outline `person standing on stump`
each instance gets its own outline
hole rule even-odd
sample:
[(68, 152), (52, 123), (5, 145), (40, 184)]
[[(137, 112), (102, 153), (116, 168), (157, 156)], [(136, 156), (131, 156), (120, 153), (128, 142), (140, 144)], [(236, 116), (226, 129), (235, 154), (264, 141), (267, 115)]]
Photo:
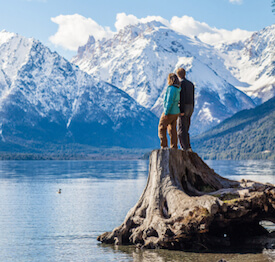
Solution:
[(177, 128), (176, 130), (177, 121), (180, 111), (179, 107), (180, 93), (181, 89), (179, 80), (176, 74), (170, 73), (168, 77), (168, 85), (164, 99), (164, 111), (160, 119), (158, 129), (158, 133), (160, 140), (161, 144), (161, 148), (168, 147), (167, 136), (166, 134), (167, 130), (170, 137), (170, 148), (177, 148)]
[(182, 149), (188, 151), (192, 151), (190, 141), (189, 131), (191, 120), (190, 122), (194, 109), (194, 84), (185, 78), (186, 74), (186, 71), (182, 68), (177, 69), (177, 74), (180, 80), (181, 91), (180, 94), (180, 114), (178, 120), (178, 136), (180, 144)]

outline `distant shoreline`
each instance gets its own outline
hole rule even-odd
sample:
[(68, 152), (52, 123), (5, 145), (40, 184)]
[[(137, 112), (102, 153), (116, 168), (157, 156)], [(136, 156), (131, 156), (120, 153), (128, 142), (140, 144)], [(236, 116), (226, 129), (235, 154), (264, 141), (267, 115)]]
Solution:
[[(138, 149), (140, 150), (134, 149), (132, 150), (130, 149), (126, 152), (122, 150), (115, 151), (117, 150), (103, 150), (102, 152), (90, 153), (44, 153), (29, 153), (7, 152), (0, 152), (0, 161), (19, 160), (64, 160), (64, 161), (68, 160), (89, 161), (109, 161), (132, 160), (149, 160), (150, 155), (153, 150), (147, 149), (148, 150)], [(236, 158), (225, 157), (225, 154), (214, 154), (210, 155), (197, 153), (204, 160), (231, 160), (235, 161), (248, 160), (266, 160), (271, 161), (275, 159), (271, 158), (266, 158), (262, 155), (256, 157), (252, 157), (248, 155), (240, 155)]]
[(37, 144), (33, 144), (32, 147), (26, 148), (21, 147), (15, 150), (10, 149), (6, 150), (0, 150), (0, 161), (3, 160), (132, 160), (149, 159), (149, 156), (153, 148), (133, 148), (111, 147), (110, 148), (104, 147), (96, 147), (87, 145), (73, 144), (60, 145), (52, 144), (47, 144), (43, 145)]
[(86, 154), (88, 155), (82, 154), (46, 154), (24, 153), (0, 153), (0, 161), (19, 160), (62, 160), (66, 161), (67, 160), (77, 160), (90, 161), (107, 160), (111, 161), (120, 160), (148, 160), (151, 151), (147, 153), (120, 154), (122, 153), (114, 154), (116, 153), (108, 154)]

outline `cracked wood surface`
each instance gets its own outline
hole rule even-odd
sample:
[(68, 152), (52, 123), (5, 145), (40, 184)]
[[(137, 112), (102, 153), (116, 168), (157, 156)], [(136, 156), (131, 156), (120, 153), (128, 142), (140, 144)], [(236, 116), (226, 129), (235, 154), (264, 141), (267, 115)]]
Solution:
[(230, 180), (220, 176), (207, 166), (197, 154), (176, 149), (159, 149), (152, 152), (150, 157), (149, 172), (147, 184), (140, 198), (134, 207), (130, 209), (123, 223), (112, 231), (100, 235), (97, 239), (103, 243), (118, 244), (133, 244), (139, 247), (154, 248), (183, 249), (209, 249), (220, 246), (225, 247), (241, 245), (259, 248), (275, 245), (275, 234), (269, 234), (258, 222), (265, 220), (275, 223), (275, 185), (243, 180), (239, 181)]

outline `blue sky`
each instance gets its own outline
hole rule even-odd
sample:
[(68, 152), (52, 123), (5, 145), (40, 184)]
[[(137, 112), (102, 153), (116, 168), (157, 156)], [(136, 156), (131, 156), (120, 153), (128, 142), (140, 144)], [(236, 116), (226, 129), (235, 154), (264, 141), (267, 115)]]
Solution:
[[(41, 41), (46, 45), (68, 58), (75, 54), (76, 46), (85, 42), (89, 34), (95, 34), (95, 38), (105, 37), (115, 32), (128, 23), (135, 23), (132, 21), (149, 18), (153, 16), (158, 16), (158, 19), (172, 25), (172, 28), (185, 26), (185, 32), (192, 35), (192, 28), (197, 32), (193, 34), (201, 34), (201, 39), (210, 40), (206, 33), (215, 34), (215, 38), (219, 39), (223, 37), (229, 38), (234, 36), (228, 32), (240, 27), (243, 31), (234, 31), (234, 35), (240, 34), (245, 35), (245, 31), (257, 31), (275, 22), (275, 16), (271, 11), (271, 0), (176, 0), (172, 1), (164, 0), (139, 0), (137, 1), (123, 0), (12, 0), (0, 0), (1, 7), (0, 12), (0, 31), (4, 29), (10, 32), (14, 32), (27, 37), (33, 37)], [(79, 42), (73, 42), (73, 39), (83, 39)], [(69, 33), (71, 38), (67, 38)], [(224, 29), (227, 31), (220, 31)]]

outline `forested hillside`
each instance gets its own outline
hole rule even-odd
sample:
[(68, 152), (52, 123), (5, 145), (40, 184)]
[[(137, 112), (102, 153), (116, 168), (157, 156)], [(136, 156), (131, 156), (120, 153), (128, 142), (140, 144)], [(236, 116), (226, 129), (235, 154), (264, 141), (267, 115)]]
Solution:
[(212, 129), (205, 133), (192, 139), (193, 150), (197, 152), (205, 159), (275, 159), (275, 98), (273, 98), (253, 109), (240, 111), (232, 117), (227, 119)]

